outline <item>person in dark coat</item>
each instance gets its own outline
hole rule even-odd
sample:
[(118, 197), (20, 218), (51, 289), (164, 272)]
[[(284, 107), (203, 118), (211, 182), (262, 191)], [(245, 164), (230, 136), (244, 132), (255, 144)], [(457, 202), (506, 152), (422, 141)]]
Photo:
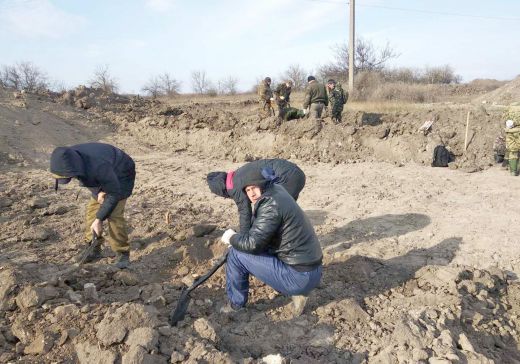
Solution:
[(235, 171), (225, 172), (212, 172), (207, 175), (207, 182), (212, 193), (227, 198), (233, 198), (238, 208), (240, 225), (240, 231), (243, 232), (247, 231), (251, 225), (251, 216), (252, 218), (251, 204), (244, 190), (245, 185), (244, 178), (253, 171), (260, 171), (266, 167), (273, 171), (277, 178), (274, 182), (283, 186), (292, 197), (297, 200), (301, 191), (304, 187), (306, 178), (304, 172), (295, 164), (283, 159), (263, 159), (248, 163), (239, 168)]
[(252, 226), (243, 232), (237, 233), (231, 229), (226, 230), (222, 238), (223, 243), (231, 246), (227, 259), (226, 272), (226, 291), (229, 303), (220, 310), (224, 313), (238, 311), (246, 305), (248, 299), (249, 275), (253, 275), (282, 294), (293, 297), (290, 306), (293, 316), (299, 316), (303, 312), (309, 293), (320, 283), (322, 272), (322, 250), (314, 230), (308, 218), (289, 193), (281, 186), (272, 182), (272, 173), (264, 171), (252, 170), (243, 176), (244, 190), (253, 205)]
[[(51, 153), (50, 170), (56, 180), (55, 188), (57, 192), (59, 184), (65, 184), (70, 182), (72, 178), (79, 180), (81, 186), (89, 188), (92, 197), (87, 205), (86, 214), (85, 237), (86, 242), (90, 241), (93, 232), (102, 237), (103, 223), (107, 219), (109, 230), (109, 241), (112, 249), (116, 254), (116, 267), (125, 268), (129, 266), (129, 250), (127, 225), (124, 215), (124, 210), (127, 199), (132, 193), (136, 174), (134, 160), (123, 151), (109, 144), (97, 143), (86, 143), (65, 147), (58, 147)], [(101, 248), (99, 247), (86, 260), (91, 261), (101, 258)]]

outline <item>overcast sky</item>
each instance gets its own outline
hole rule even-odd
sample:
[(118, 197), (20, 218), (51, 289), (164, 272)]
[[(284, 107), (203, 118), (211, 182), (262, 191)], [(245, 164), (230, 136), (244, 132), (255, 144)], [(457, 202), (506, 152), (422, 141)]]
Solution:
[[(117, 79), (123, 92), (138, 93), (150, 77), (166, 71), (182, 82), (184, 92), (191, 92), (190, 73), (196, 70), (204, 70), (213, 82), (230, 76), (238, 78), (240, 90), (249, 90), (258, 78), (269, 76), (277, 79), (290, 64), (298, 64), (310, 71), (331, 61), (333, 57), (332, 46), (348, 41), (348, 3), (339, 0), (57, 0), (0, 0), (0, 65), (8, 65), (20, 61), (31, 61), (47, 73), (51, 79), (61, 81), (70, 87), (86, 83), (97, 66), (106, 64)], [(400, 56), (392, 61), (391, 65), (416, 67), (450, 65), (467, 81), (477, 78), (511, 79), (520, 74), (520, 0), (356, 0), (356, 34), (381, 47), (388, 43)]]

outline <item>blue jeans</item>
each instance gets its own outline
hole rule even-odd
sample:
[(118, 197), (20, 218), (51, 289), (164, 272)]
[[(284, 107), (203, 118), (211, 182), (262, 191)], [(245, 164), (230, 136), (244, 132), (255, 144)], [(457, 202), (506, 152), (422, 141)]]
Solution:
[(306, 295), (320, 283), (322, 272), (322, 265), (309, 272), (298, 272), (289, 265), (283, 262), (275, 256), (266, 254), (256, 255), (242, 252), (235, 249), (231, 248), (228, 255), (226, 269), (226, 293), (232, 305), (241, 307), (246, 304), (248, 299), (249, 279), (250, 274), (254, 276), (277, 291), (287, 296), (300, 295)]

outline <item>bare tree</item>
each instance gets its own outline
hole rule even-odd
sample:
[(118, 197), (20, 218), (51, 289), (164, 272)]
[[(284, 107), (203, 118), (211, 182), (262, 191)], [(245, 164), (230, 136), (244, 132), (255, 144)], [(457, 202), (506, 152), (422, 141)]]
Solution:
[(100, 89), (107, 93), (116, 93), (118, 89), (118, 85), (116, 80), (110, 73), (108, 65), (101, 65), (96, 68), (94, 72), (93, 78), (89, 82), (91, 87), (95, 88)]
[(151, 77), (141, 90), (146, 93), (153, 97), (164, 96), (173, 96), (179, 94), (181, 82), (175, 79), (168, 73), (165, 73), (158, 76)]
[(355, 61), (357, 65), (356, 68), (357, 71), (378, 71), (383, 69), (386, 62), (391, 59), (399, 56), (393, 49), (392, 50), (388, 42), (383, 48), (378, 49), (369, 41), (359, 38), (357, 42), (355, 50)]
[(19, 62), (14, 65), (8, 66), (3, 66), (0, 72), (0, 84), (5, 87), (9, 87), (20, 90), (25, 90), (31, 92), (42, 90), (48, 88), (49, 82), (46, 75), (40, 69), (30, 62)]
[(288, 67), (288, 69), (284, 72), (283, 77), (286, 80), (291, 80), (293, 83), (292, 90), (300, 90), (304, 89), (307, 83), (306, 79), (308, 75), (306, 70), (305, 70), (298, 64), (293, 64)]
[[(355, 73), (362, 71), (380, 71), (384, 69), (387, 62), (391, 59), (398, 57), (400, 55), (394, 51), (388, 43), (382, 48), (375, 47), (370, 41), (359, 38), (356, 40), (355, 55)], [(333, 49), (334, 53), (334, 61), (330, 64), (320, 67), (319, 72), (322, 78), (326, 78), (331, 77), (339, 79), (345, 79), (348, 73), (349, 57), (349, 53), (348, 44), (337, 44)]]
[(433, 67), (427, 67), (424, 73), (424, 79), (426, 83), (433, 84), (447, 84), (454, 83), (458, 84), (461, 80), (461, 75), (456, 75), (452, 67), (448, 65)]
[(156, 77), (151, 77), (147, 82), (142, 88), (141, 90), (147, 94), (155, 98), (162, 95), (162, 91), (159, 79)]
[(158, 76), (161, 89), (164, 95), (169, 96), (173, 96), (178, 95), (180, 90), (181, 84), (181, 82), (173, 78), (170, 74), (165, 72), (161, 75)]
[(235, 95), (237, 93), (237, 89), (238, 79), (234, 77), (230, 76), (225, 79), (218, 81), (217, 89), (219, 94), (231, 95)]
[(205, 71), (193, 71), (191, 75), (192, 81), (192, 87), (194, 92), (199, 94), (203, 94), (207, 93), (209, 89), (213, 88), (211, 84), (211, 81), (209, 80)]

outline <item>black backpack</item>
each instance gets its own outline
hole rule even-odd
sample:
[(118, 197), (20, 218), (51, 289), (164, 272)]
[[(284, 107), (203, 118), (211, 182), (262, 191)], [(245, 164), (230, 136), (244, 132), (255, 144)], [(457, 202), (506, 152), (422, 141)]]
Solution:
[(433, 160), (431, 166), (434, 167), (447, 167), (449, 163), (453, 161), (454, 159), (453, 154), (443, 145), (439, 145), (434, 148), (433, 156)]

